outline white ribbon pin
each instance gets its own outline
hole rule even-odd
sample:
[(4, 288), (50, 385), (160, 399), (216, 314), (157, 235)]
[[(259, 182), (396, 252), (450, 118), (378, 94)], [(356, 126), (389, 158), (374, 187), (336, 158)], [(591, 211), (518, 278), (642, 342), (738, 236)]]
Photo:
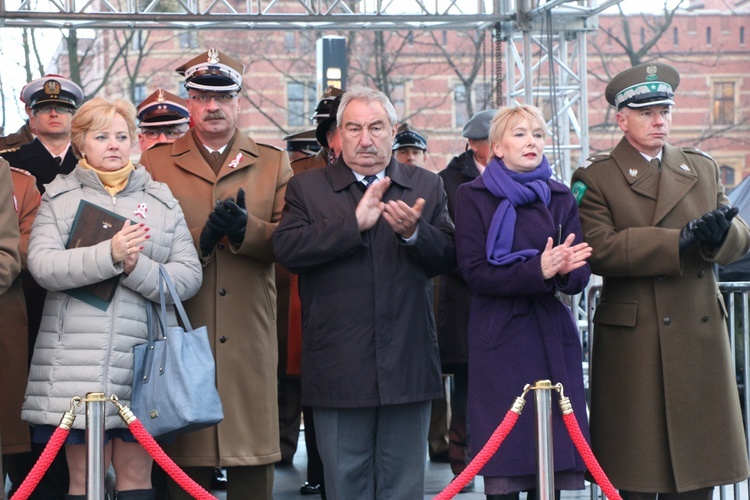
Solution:
[(680, 165), (680, 168), (685, 171), (689, 171), (689, 167), (685, 164), (684, 163)]
[(133, 213), (137, 216), (139, 216), (145, 219), (146, 217), (147, 207), (146, 203), (140, 203), (137, 208)]
[(638, 170), (636, 169), (630, 169), (629, 171), (629, 175), (632, 177), (636, 177), (638, 173)]
[(239, 164), (243, 157), (241, 152), (237, 154), (237, 155), (228, 165), (229, 168), (236, 168)]

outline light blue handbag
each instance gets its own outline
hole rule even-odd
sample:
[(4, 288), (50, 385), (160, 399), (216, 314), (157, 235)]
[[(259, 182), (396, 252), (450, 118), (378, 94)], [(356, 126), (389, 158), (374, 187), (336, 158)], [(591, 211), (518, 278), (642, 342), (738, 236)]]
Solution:
[[(205, 326), (193, 330), (180, 299), (164, 266), (160, 264), (160, 313), (158, 321), (161, 338), (156, 338), (157, 323), (154, 319), (155, 303), (147, 301), (148, 342), (134, 347), (134, 363), (131, 410), (151, 435), (162, 440), (168, 440), (178, 435), (215, 425), (223, 419), (223, 407), (216, 387), (215, 364)], [(164, 286), (168, 289), (184, 328), (177, 326), (167, 328), (167, 313)]]

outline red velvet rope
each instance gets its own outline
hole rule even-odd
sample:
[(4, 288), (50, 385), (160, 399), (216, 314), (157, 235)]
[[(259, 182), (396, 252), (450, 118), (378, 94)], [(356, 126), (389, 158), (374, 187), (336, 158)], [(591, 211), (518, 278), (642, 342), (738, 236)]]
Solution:
[(162, 468), (171, 477), (189, 494), (194, 498), (198, 500), (218, 500), (212, 495), (198, 484), (176, 465), (166, 454), (150, 434), (145, 429), (139, 420), (136, 417), (129, 425), (129, 429), (141, 445)]
[(572, 441), (575, 445), (583, 459), (588, 469), (603, 492), (609, 500), (623, 500), (619, 494), (607, 477), (594, 455), (583, 435), (573, 412), (563, 414), (563, 420), (567, 428)]
[(19, 488), (13, 496), (11, 500), (26, 500), (31, 494), (41, 480), (64, 443), (70, 431), (62, 427), (57, 427), (50, 440), (45, 447), (43, 452)]
[(453, 480), (434, 500), (447, 500), (451, 499), (459, 493), (476, 475), (487, 462), (495, 453), (513, 428), (519, 417), (518, 413), (509, 410), (501, 423), (496, 429), (482, 449), (474, 458), (462, 473)]

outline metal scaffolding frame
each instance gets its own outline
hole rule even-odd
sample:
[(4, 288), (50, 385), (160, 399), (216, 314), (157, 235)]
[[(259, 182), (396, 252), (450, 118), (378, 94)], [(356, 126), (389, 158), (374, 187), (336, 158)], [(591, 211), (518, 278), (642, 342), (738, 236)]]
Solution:
[(495, 55), (505, 60), (503, 87), (498, 90), (505, 104), (526, 103), (538, 105), (550, 116), (549, 129), (554, 143), (546, 151), (559, 178), (567, 181), (571, 172), (570, 164), (574, 156), (585, 158), (589, 153), (586, 77), (586, 34), (597, 28), (597, 14), (623, 0), (607, 0), (600, 6), (593, 0), (251, 0), (0, 0), (0, 27), (63, 29), (222, 30), (335, 31), (382, 30), (392, 31), (425, 30), (490, 30), (497, 45), (503, 47)]

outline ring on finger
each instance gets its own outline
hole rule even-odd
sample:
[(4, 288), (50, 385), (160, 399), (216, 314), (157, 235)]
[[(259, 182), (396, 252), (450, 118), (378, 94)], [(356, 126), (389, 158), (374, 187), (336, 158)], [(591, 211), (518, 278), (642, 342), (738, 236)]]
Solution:
[(400, 224), (404, 222), (404, 219), (399, 218), (398, 220), (397, 218), (397, 222)]
[(126, 253), (128, 255), (130, 255), (131, 251), (130, 247), (129, 249), (128, 247)]

